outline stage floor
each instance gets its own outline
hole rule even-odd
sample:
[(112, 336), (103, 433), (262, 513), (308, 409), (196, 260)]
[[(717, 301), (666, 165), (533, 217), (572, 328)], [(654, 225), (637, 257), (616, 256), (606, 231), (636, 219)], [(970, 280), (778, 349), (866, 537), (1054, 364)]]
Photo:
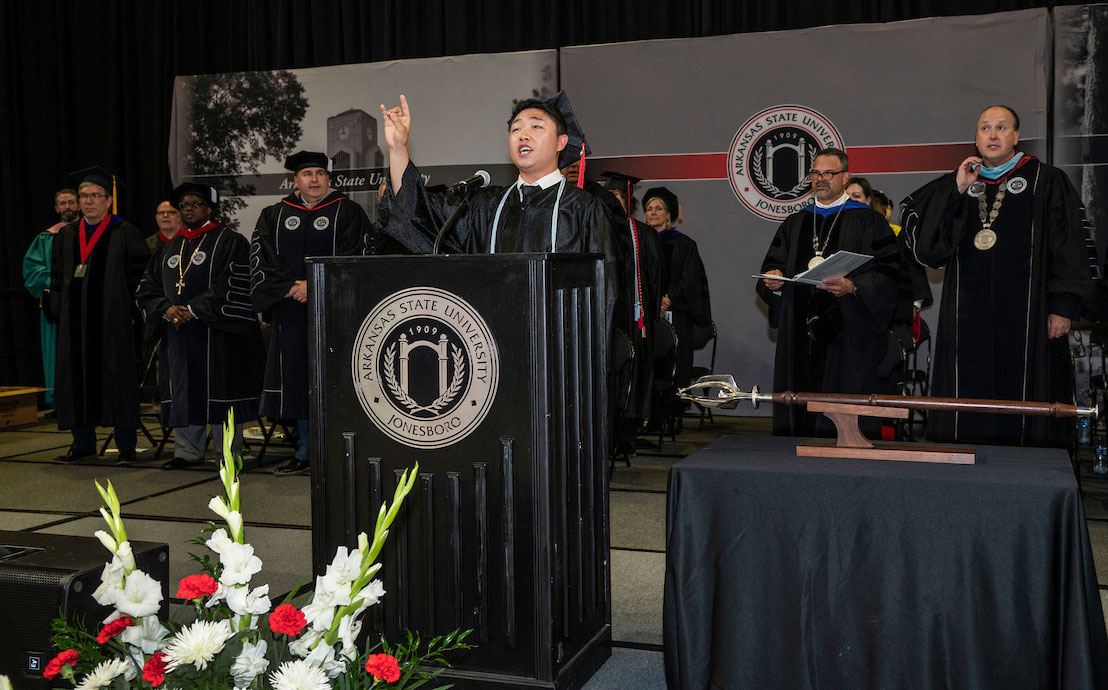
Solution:
[[(160, 464), (172, 456), (172, 445), (155, 461), (149, 448), (134, 465), (116, 466), (114, 448), (97, 461), (66, 466), (52, 461), (69, 447), (70, 433), (59, 431), (53, 421), (43, 420), (37, 425), (0, 432), (0, 529), (89, 536), (103, 525), (97, 511), (101, 502), (92, 481), (111, 479), (120, 497), (129, 536), (137, 540), (163, 542), (170, 544), (171, 592), (180, 578), (196, 571), (186, 554), (204, 550), (190, 542), (214, 515), (207, 510), (208, 497), (221, 491), (214, 463), (185, 470), (162, 471)], [(769, 435), (768, 418), (719, 417), (699, 430), (697, 419), (685, 420), (686, 431), (654, 451), (639, 451), (628, 468), (619, 462), (610, 481), (614, 656), (586, 686), (586, 690), (633, 687), (647, 689), (665, 687), (661, 658), (665, 533), (666, 483), (670, 466), (724, 434)], [(255, 583), (269, 583), (277, 601), (300, 580), (309, 581), (311, 566), (310, 477), (275, 477), (271, 471), (291, 457), (292, 447), (281, 441), (272, 442), (261, 466), (254, 457), (260, 446), (247, 433), (246, 470), (242, 479), (243, 511), (248, 539), (264, 563)], [(1082, 492), (1102, 602), (1108, 612), (1108, 478), (1091, 473), (1091, 461), (1080, 462)], [(191, 610), (174, 602), (174, 616), (181, 621)], [(140, 434), (140, 451), (150, 443)], [(101, 444), (108, 432), (101, 429)]]

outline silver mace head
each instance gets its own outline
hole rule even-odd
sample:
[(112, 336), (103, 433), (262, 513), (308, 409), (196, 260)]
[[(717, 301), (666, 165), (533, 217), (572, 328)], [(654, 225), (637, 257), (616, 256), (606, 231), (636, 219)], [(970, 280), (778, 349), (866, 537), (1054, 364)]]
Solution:
[(677, 393), (680, 398), (689, 400), (702, 406), (725, 409), (735, 409), (740, 401), (750, 401), (756, 410), (761, 401), (769, 401), (772, 396), (760, 394), (758, 386), (753, 386), (750, 392), (746, 392), (739, 388), (732, 375), (705, 375), (686, 387), (678, 389)]

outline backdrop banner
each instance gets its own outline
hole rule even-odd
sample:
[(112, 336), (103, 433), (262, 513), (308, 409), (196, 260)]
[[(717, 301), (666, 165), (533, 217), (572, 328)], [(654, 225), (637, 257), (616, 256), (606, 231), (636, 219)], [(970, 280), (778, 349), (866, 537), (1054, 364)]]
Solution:
[(428, 185), (450, 184), (484, 167), (492, 176), (494, 184), (508, 184), (517, 176), (507, 154), (507, 122), (516, 101), (531, 97), (547, 98), (556, 92), (556, 51), (548, 50), (369, 63), (295, 70), (187, 76), (175, 79), (171, 129), (168, 147), (169, 163), (175, 185), (187, 180), (213, 184), (230, 197), (221, 209), (227, 222), (248, 237), (262, 209), (294, 191), (283, 165), (285, 155), (299, 150), (324, 151), (335, 160), (331, 185), (357, 201), (375, 219), (378, 187), (383, 183), (388, 157), (379, 105), (398, 106), (400, 94), (406, 94), (414, 120), (409, 151)]
[[(618, 170), (643, 178), (639, 192), (660, 182), (675, 192), (682, 206), (685, 222), (677, 228), (697, 241), (709, 277), (713, 316), (720, 331), (715, 371), (733, 373), (743, 387), (772, 385), (775, 342), (753, 280), (781, 218), (806, 204), (812, 192), (805, 176), (815, 150), (830, 145), (846, 147), (853, 174), (865, 176), (895, 202), (972, 154), (977, 115), (989, 104), (1007, 103), (1021, 115), (1021, 147), (1030, 154), (1046, 156), (1052, 24), (1045, 8), (981, 16), (931, 19), (680, 40), (663, 40), (563, 48), (560, 53), (561, 84), (572, 99), (594, 153), (589, 171)], [(930, 275), (938, 306), (941, 274)], [(923, 315), (934, 325), (937, 305)]]

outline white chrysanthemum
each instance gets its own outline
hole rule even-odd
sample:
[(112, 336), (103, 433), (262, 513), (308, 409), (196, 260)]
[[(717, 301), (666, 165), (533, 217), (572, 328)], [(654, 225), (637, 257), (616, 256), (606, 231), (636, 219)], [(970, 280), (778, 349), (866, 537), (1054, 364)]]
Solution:
[(168, 629), (153, 615), (142, 618), (140, 625), (132, 625), (125, 629), (121, 635), (122, 641), (135, 648), (141, 649), (143, 654), (150, 655), (162, 648), (165, 644), (163, 640), (169, 633)]
[(164, 650), (167, 660), (167, 669), (172, 670), (183, 664), (191, 664), (198, 670), (203, 670), (222, 650), (225, 644), (233, 635), (228, 620), (219, 621), (197, 621), (178, 632)]
[(346, 546), (341, 546), (336, 549), (335, 557), (326, 570), (325, 577), (333, 582), (350, 584), (359, 576), (361, 567), (361, 554), (357, 551), (350, 553)]
[(254, 553), (253, 545), (230, 542), (230, 544), (222, 545), (223, 550), (220, 554), (220, 560), (223, 570), (219, 579), (220, 583), (228, 587), (247, 584), (253, 575), (261, 571), (262, 561)]
[(125, 584), (114, 605), (121, 612), (134, 618), (138, 618), (153, 615), (158, 613), (162, 599), (162, 588), (159, 582), (141, 570), (135, 570), (126, 577)]
[(231, 674), (237, 686), (245, 687), (251, 683), (255, 677), (266, 672), (269, 663), (266, 657), (267, 647), (266, 641), (262, 640), (256, 645), (245, 641), (242, 651), (236, 659), (231, 668)]
[(325, 673), (319, 668), (310, 664), (303, 660), (296, 660), (283, 663), (269, 678), (274, 690), (331, 690), (331, 685)]
[(101, 575), (101, 583), (93, 594), (93, 598), (100, 604), (104, 606), (114, 606), (122, 588), (124, 573), (122, 565), (118, 559), (113, 557), (112, 562), (106, 563)]
[(271, 607), (271, 601), (268, 596), (269, 584), (257, 587), (251, 592), (247, 586), (233, 587), (227, 591), (227, 605), (237, 616), (250, 615), (261, 615), (267, 613)]
[(110, 659), (101, 662), (87, 674), (74, 690), (95, 690), (108, 686), (115, 678), (124, 673), (130, 663), (125, 659)]

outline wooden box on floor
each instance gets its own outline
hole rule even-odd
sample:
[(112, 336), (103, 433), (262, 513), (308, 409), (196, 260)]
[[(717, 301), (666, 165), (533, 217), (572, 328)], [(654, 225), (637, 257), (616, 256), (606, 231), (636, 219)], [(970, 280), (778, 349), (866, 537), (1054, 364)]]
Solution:
[(580, 688), (611, 653), (605, 361), (607, 337), (602, 259), (590, 255), (527, 254), (342, 258), (312, 260), (309, 271), (309, 350), (312, 408), (314, 569), (321, 574), (338, 545), (356, 546), (359, 531), (371, 532), (382, 499), (390, 500), (401, 471), (419, 462), (419, 477), (383, 553), (384, 606), (371, 608), (367, 622), (397, 642), (408, 628), (427, 638), (457, 629), (474, 628), (470, 641), (477, 647), (461, 656), (440, 679), (461, 688)]
[(0, 386), (0, 429), (37, 423), (38, 394), (48, 389), (38, 387)]

